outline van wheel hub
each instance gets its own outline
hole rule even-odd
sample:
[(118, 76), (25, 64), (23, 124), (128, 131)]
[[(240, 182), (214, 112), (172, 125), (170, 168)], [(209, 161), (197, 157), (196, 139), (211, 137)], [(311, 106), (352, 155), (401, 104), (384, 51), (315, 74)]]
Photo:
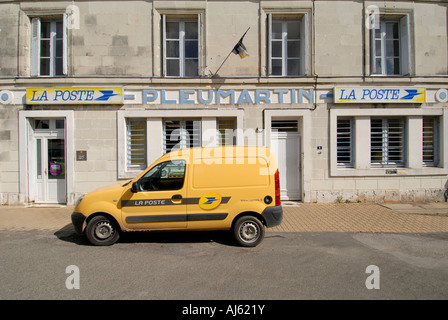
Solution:
[(113, 226), (108, 222), (103, 221), (103, 222), (98, 223), (95, 230), (95, 234), (98, 239), (106, 239), (110, 237), (114, 232)]
[(254, 241), (257, 239), (259, 232), (258, 234), (258, 229), (257, 225), (251, 222), (246, 222), (241, 226), (240, 231), (241, 238), (245, 241), (250, 242)]

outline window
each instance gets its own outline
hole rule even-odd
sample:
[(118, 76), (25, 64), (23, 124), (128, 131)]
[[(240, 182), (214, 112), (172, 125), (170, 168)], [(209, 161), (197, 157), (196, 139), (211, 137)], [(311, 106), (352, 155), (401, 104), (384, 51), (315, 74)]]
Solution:
[(371, 35), (371, 73), (378, 75), (403, 75), (410, 74), (410, 51), (409, 20), (408, 15), (406, 15), (399, 19), (388, 19), (387, 17), (383, 17), (378, 24), (378, 29), (372, 28)]
[(329, 140), (330, 172), (331, 176), (350, 177), (389, 176), (404, 173), (409, 176), (420, 176), (436, 174), (446, 175), (448, 170), (443, 162), (444, 156), (444, 150), (448, 150), (448, 143), (443, 135), (443, 124), (445, 120), (442, 109), (432, 108), (388, 108), (383, 109), (373, 108), (357, 108), (355, 113), (351, 108), (330, 110), (330, 124), (331, 132)]
[(127, 122), (127, 168), (130, 170), (141, 170), (147, 167), (146, 133), (146, 120), (138, 119), (128, 119)]
[(67, 75), (67, 66), (66, 21), (65, 14), (63, 19), (45, 19), (37, 17), (32, 19), (32, 34), (31, 57), (31, 76), (49, 76), (51, 77)]
[(423, 142), (423, 155), (422, 160), (424, 166), (429, 166), (433, 167), (438, 166), (439, 142), (439, 121), (437, 117), (423, 117), (423, 138), (422, 136)]
[(298, 120), (272, 120), (271, 125), (271, 130), (274, 132), (298, 132)]
[(183, 187), (186, 163), (184, 160), (175, 160), (161, 163), (150, 169), (138, 182), (140, 191), (159, 191), (178, 190)]
[(218, 135), (217, 139), (219, 147), (220, 146), (231, 145), (236, 145), (235, 122), (237, 122), (233, 119), (217, 119), (217, 129)]
[(53, 130), (51, 131), (62, 129), (62, 131), (65, 127), (65, 120), (63, 119), (35, 119), (34, 122), (34, 130)]
[(199, 14), (197, 17), (189, 19), (175, 19), (167, 18), (165, 14), (163, 17), (163, 68), (164, 76), (173, 77), (197, 77), (199, 74), (199, 64), (200, 46), (199, 42), (200, 36), (200, 31)]
[(39, 119), (35, 120), (35, 128), (36, 130), (41, 129), (50, 129), (50, 120), (44, 120)]
[(165, 120), (164, 125), (164, 153), (167, 153), (173, 150), (186, 148), (193, 147), (201, 147), (201, 120)]
[(337, 121), (337, 167), (353, 167), (353, 120), (350, 118), (338, 118)]
[(298, 16), (294, 15), (290, 16), (278, 16), (270, 14), (268, 24), (268, 59), (269, 75), (276, 76), (296, 76), (305, 74), (305, 52), (306, 42), (305, 44), (306, 15)]
[(389, 166), (396, 166), (403, 167), (405, 164), (405, 122), (403, 118), (371, 118), (371, 166), (380, 166), (384, 167)]

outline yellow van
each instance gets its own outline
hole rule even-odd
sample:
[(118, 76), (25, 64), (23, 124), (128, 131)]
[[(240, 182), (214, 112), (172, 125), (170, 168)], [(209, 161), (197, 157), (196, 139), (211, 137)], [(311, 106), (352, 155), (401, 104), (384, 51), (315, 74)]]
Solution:
[(280, 224), (283, 217), (280, 195), (279, 174), (276, 159), (271, 149), (264, 147), (248, 147), (226, 146), (227, 147), (181, 149), (164, 155), (137, 177), (132, 180), (101, 188), (85, 195), (79, 199), (71, 218), (76, 231), (80, 234), (85, 234), (90, 243), (97, 245), (111, 245), (117, 241), (121, 232), (165, 230), (232, 230), (239, 245), (252, 247), (258, 245), (264, 237), (264, 227), (272, 227)]

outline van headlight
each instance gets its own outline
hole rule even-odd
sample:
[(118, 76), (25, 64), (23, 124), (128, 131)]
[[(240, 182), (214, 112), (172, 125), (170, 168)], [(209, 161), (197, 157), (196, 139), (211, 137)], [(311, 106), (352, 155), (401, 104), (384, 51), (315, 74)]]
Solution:
[(80, 204), (83, 199), (85, 195), (84, 194), (80, 196), (77, 200), (75, 204), (75, 208), (76, 207)]

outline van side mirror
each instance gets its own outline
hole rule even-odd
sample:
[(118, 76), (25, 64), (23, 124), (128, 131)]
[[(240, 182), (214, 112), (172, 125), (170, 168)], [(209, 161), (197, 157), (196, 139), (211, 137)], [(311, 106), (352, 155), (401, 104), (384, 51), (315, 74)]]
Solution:
[(139, 183), (137, 182), (133, 182), (131, 188), (131, 192), (133, 193), (137, 193), (139, 190)]

